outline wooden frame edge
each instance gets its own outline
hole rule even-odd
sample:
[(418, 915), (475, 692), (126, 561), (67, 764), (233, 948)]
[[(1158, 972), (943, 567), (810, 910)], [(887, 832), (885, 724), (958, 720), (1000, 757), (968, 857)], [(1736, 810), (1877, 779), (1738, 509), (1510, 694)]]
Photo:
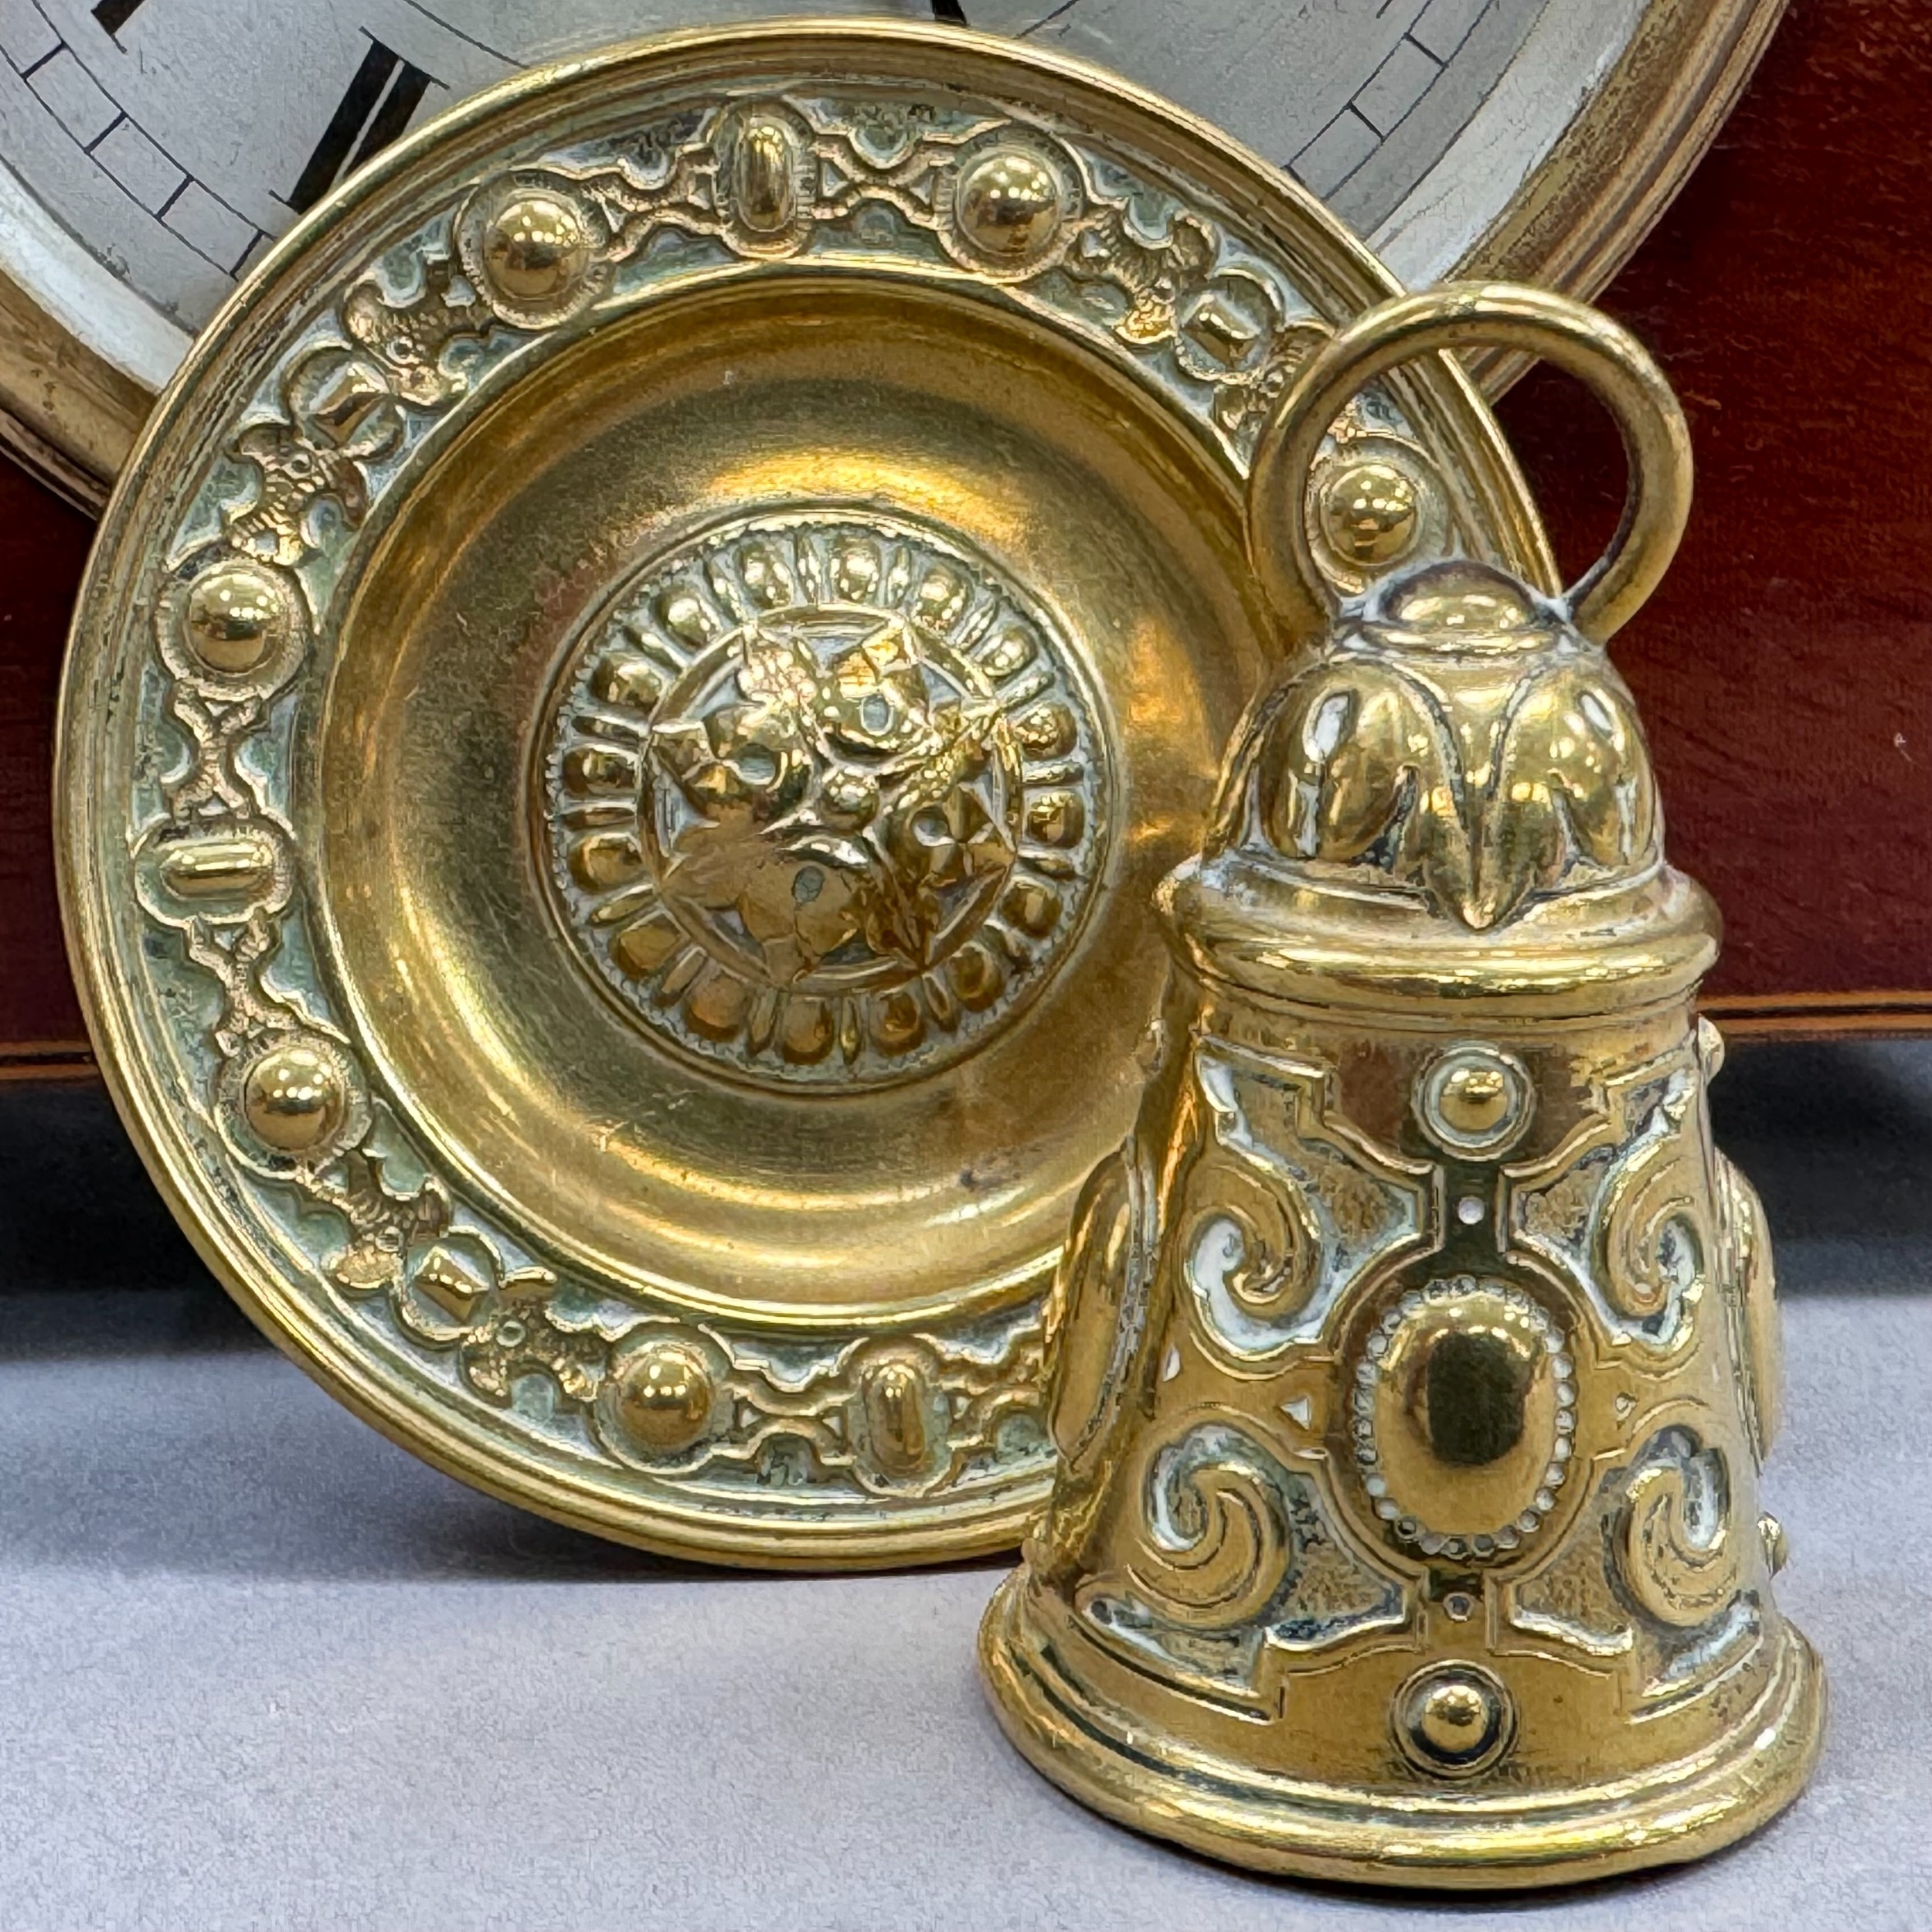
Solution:
[[(1824, 1040), (1843, 1038), (1906, 1039), (1932, 1036), (1932, 991), (1887, 991), (1716, 995), (1700, 1001), (1700, 1011), (1719, 1025), (1730, 1040)], [(94, 1049), (84, 1039), (0, 1042), (0, 1085), (31, 1082), (49, 1083), (94, 1080), (100, 1077)]]
[(1718, 1024), (1730, 1040), (1821, 1040), (1845, 1038), (1911, 1038), (1932, 1036), (1932, 992), (1887, 991), (1714, 996), (1700, 1002), (1701, 1011)]
[(99, 1070), (91, 1046), (83, 1039), (0, 1043), (0, 1086), (22, 1082), (54, 1083), (98, 1079)]

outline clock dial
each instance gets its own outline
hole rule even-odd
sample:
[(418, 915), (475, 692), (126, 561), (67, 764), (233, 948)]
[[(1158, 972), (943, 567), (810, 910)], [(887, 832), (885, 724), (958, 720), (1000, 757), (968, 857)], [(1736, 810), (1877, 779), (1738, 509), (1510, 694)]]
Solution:
[[(18, 432), (12, 440), (68, 459), (75, 494), (117, 466), (117, 423), (166, 379), (198, 329), (266, 246), (352, 170), (412, 125), (522, 67), (631, 35), (793, 10), (750, 0), (0, 0), (0, 271), (12, 334), (40, 341), (0, 353), (0, 390)], [(1533, 199), (1546, 231), (1484, 267), (1533, 271), (1575, 241), (1619, 166), (1634, 187), (1611, 212), (1630, 230), (1656, 213), (1658, 144), (1687, 155), (1706, 141), (1774, 19), (1780, 0), (818, 0), (811, 12), (870, 12), (966, 24), (1096, 60), (1223, 126), (1326, 199), (1411, 283), (1454, 271)], [(1573, 286), (1614, 264), (1614, 244), (1563, 277)], [(1579, 156), (1579, 122), (1598, 117)], [(1575, 203), (1570, 233), (1548, 233)]]

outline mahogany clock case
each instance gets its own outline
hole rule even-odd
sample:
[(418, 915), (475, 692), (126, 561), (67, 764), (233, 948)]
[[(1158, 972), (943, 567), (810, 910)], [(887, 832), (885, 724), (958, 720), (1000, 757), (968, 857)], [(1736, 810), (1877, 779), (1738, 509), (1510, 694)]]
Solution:
[[(1917, 427), (1932, 417), (1932, 208), (1922, 193), (1932, 156), (1932, 21), (1915, 0), (1796, 0), (1721, 139), (1602, 301), (1658, 353), (1691, 415), (1699, 470), (1698, 504), (1677, 570), (1616, 651), (1651, 731), (1676, 854), (1715, 891), (1727, 919), (1726, 951), (1709, 1005), (1733, 1034), (1932, 1032), (1932, 536)], [(0, 1076), (84, 1077), (91, 1067), (63, 950), (53, 883), (47, 791), (59, 659), (92, 526), (26, 473), (0, 464)], [(1564, 556), (1584, 556), (1615, 514), (1614, 436), (1564, 381), (1536, 372), (1501, 406)]]

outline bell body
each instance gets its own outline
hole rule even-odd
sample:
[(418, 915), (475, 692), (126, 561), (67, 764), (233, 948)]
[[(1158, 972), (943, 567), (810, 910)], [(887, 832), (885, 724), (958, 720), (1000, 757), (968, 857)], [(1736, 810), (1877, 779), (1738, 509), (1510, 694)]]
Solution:
[(1485, 566), (1451, 563), (1389, 579), (1253, 711), (1232, 759), (1209, 849), (1167, 882), (1161, 908), (1177, 963), (1138, 1131), (1088, 1185), (1058, 1287), (1051, 1418), (1063, 1463), (1051, 1509), (986, 1619), (981, 1657), (1005, 1725), (1039, 1768), (1099, 1809), (1199, 1849), (1261, 1868), (1382, 1883), (1505, 1885), (1582, 1878), (1694, 1855), (1749, 1831), (1796, 1793), (1816, 1751), (1824, 1696), (1817, 1659), (1772, 1600), (1782, 1532), (1758, 1508), (1756, 1476), (1776, 1423), (1777, 1360), (1770, 1258), (1753, 1192), (1712, 1143), (1705, 1094), (1722, 1048), (1693, 997), (1717, 950), (1715, 912), (1700, 889), (1666, 864), (1648, 757), (1627, 690), (1563, 611)]

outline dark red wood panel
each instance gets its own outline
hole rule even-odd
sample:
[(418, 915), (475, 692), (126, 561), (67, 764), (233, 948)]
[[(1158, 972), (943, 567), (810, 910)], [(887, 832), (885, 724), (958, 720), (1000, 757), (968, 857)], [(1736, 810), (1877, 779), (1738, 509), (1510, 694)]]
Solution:
[[(1659, 764), (1673, 855), (1716, 892), (1727, 920), (1727, 952), (1712, 990), (1756, 1006), (1794, 994), (1920, 993), (1921, 1024), (1932, 1015), (1932, 11), (1923, 0), (1794, 0), (1750, 90), (1679, 198), (1602, 301), (1656, 352), (1679, 390), (1692, 427), (1699, 485), (1692, 521), (1672, 577), (1613, 649), (1640, 701)], [(1505, 400), (1501, 414), (1533, 478), (1565, 560), (1586, 561), (1613, 522), (1623, 477), (1614, 434), (1600, 416), (1581, 418), (1570, 384), (1539, 370)]]
[(81, 1039), (83, 1028), (66, 969), (60, 928), (51, 856), (49, 771), (60, 661), (76, 589), (92, 532), (89, 521), (10, 464), (0, 460), (0, 1067), (36, 1047), (60, 1049)]
[[(1603, 301), (1655, 349), (1682, 393), (1695, 434), (1700, 487), (1693, 522), (1674, 576), (1615, 648), (1645, 711), (1664, 782), (1674, 853), (1717, 892), (1728, 922), (1728, 953), (1715, 987), (1724, 1007), (1772, 1025), (1932, 1025), (1932, 9), (1922, 0), (1794, 0), (1757, 77), (1710, 155)], [(23, 1043), (76, 1042), (81, 1029), (60, 943), (49, 849), (47, 774), (59, 655), (89, 532), (81, 516), (0, 463), (0, 1072)], [(1610, 526), (1622, 483), (1614, 435), (1563, 381), (1535, 373), (1503, 405), (1565, 556), (1583, 562)]]

